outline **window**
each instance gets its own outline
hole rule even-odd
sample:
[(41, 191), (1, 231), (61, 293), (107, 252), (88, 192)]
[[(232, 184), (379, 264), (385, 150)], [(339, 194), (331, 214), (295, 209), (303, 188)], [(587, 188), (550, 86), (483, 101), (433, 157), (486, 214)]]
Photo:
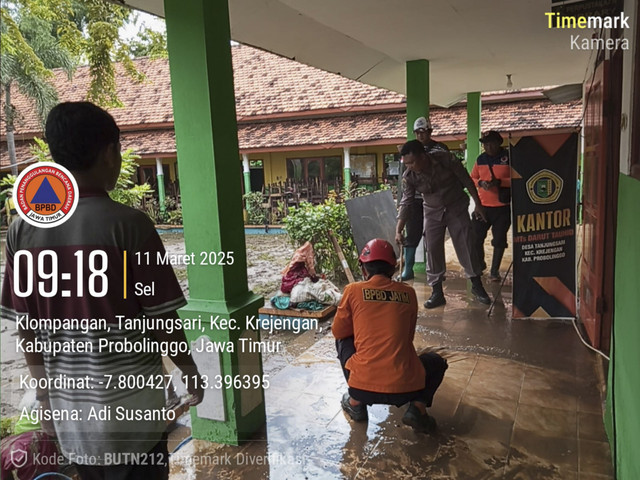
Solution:
[(351, 171), (352, 179), (356, 180), (360, 184), (373, 184), (377, 182), (376, 154), (355, 154), (350, 156), (351, 166)]
[(328, 182), (333, 183), (341, 179), (343, 174), (342, 161), (341, 157), (330, 157), (324, 159), (324, 173), (325, 171), (324, 179)]
[(317, 178), (328, 183), (333, 183), (341, 179), (342, 175), (342, 161), (341, 157), (313, 157), (309, 158), (299, 158), (287, 159), (287, 177), (291, 179), (300, 180), (308, 180)]
[(384, 154), (384, 158), (385, 170), (384, 174), (386, 178), (397, 178), (400, 172), (400, 153), (388, 153)]
[(287, 159), (287, 177), (293, 179), (300, 180), (304, 178), (303, 159)]

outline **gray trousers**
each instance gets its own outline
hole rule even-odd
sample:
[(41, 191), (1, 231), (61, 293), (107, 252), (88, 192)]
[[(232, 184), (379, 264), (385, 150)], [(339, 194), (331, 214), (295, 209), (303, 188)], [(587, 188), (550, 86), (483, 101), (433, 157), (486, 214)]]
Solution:
[(445, 247), (445, 232), (448, 227), (458, 260), (465, 272), (467, 278), (482, 275), (482, 270), (479, 259), (474, 249), (475, 237), (468, 211), (469, 199), (465, 198), (444, 208), (438, 209), (424, 208), (424, 234), (427, 251), (427, 284), (431, 286), (444, 280), (446, 270)]

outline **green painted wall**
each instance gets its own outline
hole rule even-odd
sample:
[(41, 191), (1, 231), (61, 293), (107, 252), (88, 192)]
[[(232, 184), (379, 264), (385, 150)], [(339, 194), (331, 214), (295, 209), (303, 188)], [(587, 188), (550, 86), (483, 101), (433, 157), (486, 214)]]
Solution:
[(481, 136), (481, 96), (480, 92), (469, 92), (467, 95), (467, 169), (470, 173), (481, 150), (479, 139)]
[[(640, 441), (640, 276), (640, 226), (639, 217), (640, 195), (640, 181), (625, 175), (620, 175), (619, 185), (615, 277), (615, 311), (613, 325), (612, 348), (612, 360), (610, 364), (606, 422), (614, 454), (618, 480), (640, 480), (640, 457), (637, 452)], [(612, 422), (616, 430), (612, 432)]]

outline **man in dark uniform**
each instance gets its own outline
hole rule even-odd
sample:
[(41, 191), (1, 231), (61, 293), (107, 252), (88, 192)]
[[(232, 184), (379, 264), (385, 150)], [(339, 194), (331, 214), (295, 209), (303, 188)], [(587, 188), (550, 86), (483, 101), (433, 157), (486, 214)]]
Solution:
[(403, 195), (400, 205), (396, 230), (396, 241), (400, 244), (403, 240), (403, 229), (410, 213), (409, 206), (415, 202), (416, 191), (422, 194), (424, 213), (425, 241), (427, 248), (427, 282), (433, 289), (431, 297), (424, 304), (426, 308), (434, 308), (446, 303), (442, 287), (446, 271), (445, 248), (445, 232), (448, 228), (459, 261), (472, 284), (471, 292), (481, 303), (490, 304), (490, 299), (482, 284), (481, 277), (482, 269), (475, 248), (475, 237), (468, 212), (469, 199), (464, 190), (465, 186), (476, 203), (474, 216), (487, 220), (476, 188), (467, 171), (455, 157), (448, 152), (435, 150), (428, 153), (424, 151), (424, 146), (417, 140), (408, 141), (402, 148), (401, 155), (407, 169), (403, 175)]

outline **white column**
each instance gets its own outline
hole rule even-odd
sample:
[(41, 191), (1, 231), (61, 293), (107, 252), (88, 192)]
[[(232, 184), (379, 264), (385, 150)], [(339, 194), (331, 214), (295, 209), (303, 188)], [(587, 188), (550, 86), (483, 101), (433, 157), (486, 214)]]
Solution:
[(249, 161), (248, 156), (247, 154), (242, 154), (243, 164), (243, 172), (245, 173), (249, 173), (250, 171), (250, 165)]
[(343, 168), (344, 188), (348, 192), (351, 181), (351, 177), (350, 154), (350, 147), (344, 147), (343, 152), (344, 150), (344, 164)]
[(244, 184), (245, 190), (245, 194), (251, 192), (250, 168), (250, 163), (247, 154), (242, 154), (243, 170)]
[(156, 173), (157, 171), (156, 180), (158, 197), (160, 214), (164, 221), (164, 218), (166, 209), (165, 204), (165, 198), (164, 173), (162, 159), (160, 158), (156, 158)]

